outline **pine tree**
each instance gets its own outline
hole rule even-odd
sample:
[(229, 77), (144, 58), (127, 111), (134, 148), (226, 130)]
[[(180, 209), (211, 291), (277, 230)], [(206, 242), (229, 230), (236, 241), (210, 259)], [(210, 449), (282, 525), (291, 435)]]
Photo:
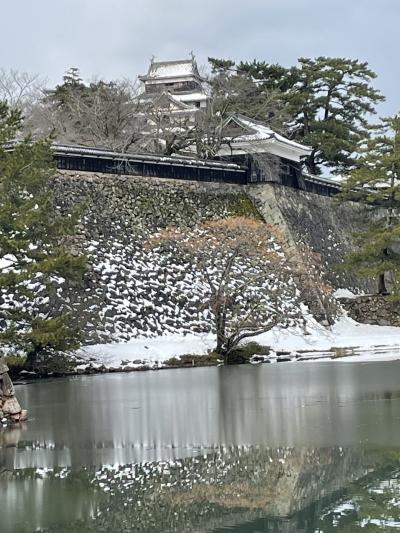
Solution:
[(52, 350), (65, 350), (76, 347), (79, 343), (79, 332), (67, 310), (66, 302), (60, 297), (61, 289), (68, 281), (81, 279), (85, 266), (85, 257), (72, 254), (67, 246), (68, 237), (73, 234), (77, 216), (72, 214), (62, 216), (57, 208), (49, 182), (55, 170), (50, 144), (47, 140), (34, 142), (29, 137), (17, 144), (10, 151), (10, 144), (21, 125), (21, 117), (19, 113), (10, 109), (6, 103), (0, 102), (0, 348), (10, 347), (21, 350), (27, 355), (27, 366), (34, 366), (38, 356)]
[(292, 130), (295, 138), (313, 147), (313, 152), (307, 163), (308, 170), (314, 174), (320, 173), (322, 164), (336, 172), (349, 171), (354, 165), (354, 154), (360, 142), (369, 134), (368, 116), (375, 113), (375, 105), (385, 99), (380, 93), (371, 86), (376, 74), (369, 68), (367, 63), (344, 58), (319, 57), (315, 59), (299, 58), (300, 66), (292, 70), (293, 80), (297, 75), (297, 80), (288, 95), (292, 109), (298, 109)]
[[(289, 135), (300, 142), (313, 147), (313, 153), (306, 163), (309, 173), (320, 174), (322, 166), (327, 166), (335, 172), (346, 172), (354, 166), (354, 153), (360, 141), (368, 135), (370, 128), (368, 121), (370, 115), (375, 113), (375, 106), (385, 98), (371, 85), (376, 76), (366, 62), (343, 58), (318, 57), (314, 59), (300, 57), (298, 66), (287, 68), (280, 65), (257, 61), (239, 63), (236, 68), (238, 73), (250, 77), (257, 86), (259, 95), (268, 94), (269, 91), (278, 91), (288, 117), (285, 125)], [(243, 100), (242, 105), (247, 105)]]
[(295, 84), (298, 80), (298, 74), (296, 69), (283, 67), (282, 65), (276, 64), (271, 64), (261, 61), (253, 60), (253, 62), (240, 62), (237, 66), (237, 71), (251, 76), (260, 85), (265, 89), (273, 89), (278, 90), (282, 93), (292, 90)]
[(242, 114), (250, 118), (264, 122), (277, 131), (282, 132), (286, 129), (286, 125), (292, 117), (288, 114), (288, 107), (281, 91), (272, 84), (265, 84), (256, 78), (251, 71), (243, 68), (243, 62), (238, 66), (231, 60), (208, 58), (212, 68), (212, 74), (209, 81), (212, 89), (212, 97), (210, 103), (211, 113), (224, 120), (232, 113)]
[(340, 196), (341, 200), (354, 200), (373, 207), (367, 229), (358, 235), (359, 248), (348, 256), (344, 264), (344, 268), (350, 268), (364, 277), (378, 278), (378, 292), (385, 295), (388, 291), (387, 281), (389, 280), (394, 299), (400, 298), (400, 125), (400, 115), (383, 120), (379, 133), (372, 138), (368, 139), (362, 148), (362, 152), (357, 161), (357, 167), (350, 175)]
[(75, 67), (72, 67), (67, 70), (63, 77), (63, 83), (57, 86), (51, 91), (47, 91), (47, 99), (53, 103), (56, 107), (63, 108), (67, 107), (73, 95), (77, 94), (81, 96), (87, 92), (87, 87), (80, 75), (79, 69)]
[(212, 74), (217, 75), (226, 75), (230, 71), (235, 73), (235, 61), (228, 59), (224, 59), (208, 57), (208, 61), (211, 67)]

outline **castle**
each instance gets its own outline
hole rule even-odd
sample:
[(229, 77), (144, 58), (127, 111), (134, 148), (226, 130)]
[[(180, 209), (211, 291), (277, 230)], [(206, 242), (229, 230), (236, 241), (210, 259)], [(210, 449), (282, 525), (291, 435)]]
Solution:
[[(280, 161), (280, 170), (274, 174), (285, 174), (289, 182), (297, 183), (301, 175), (301, 161), (311, 154), (312, 148), (293, 141), (275, 132), (266, 125), (242, 115), (232, 114), (222, 123), (222, 133), (224, 141), (218, 149), (217, 158), (229, 159), (233, 162), (252, 166), (250, 172), (256, 181), (280, 181), (280, 176), (272, 176), (270, 160), (262, 162), (262, 156), (267, 154)], [(151, 61), (147, 74), (138, 77), (144, 86), (144, 95), (146, 99), (159, 98), (162, 94), (168, 103), (168, 113), (183, 113), (190, 115), (206, 109), (211, 96), (210, 88), (204, 78), (200, 75), (198, 67), (194, 57), (188, 59), (173, 61)]]
[(145, 94), (151, 96), (164, 92), (169, 94), (177, 108), (187, 111), (206, 108), (209, 96), (205, 79), (200, 76), (196, 62), (194, 58), (182, 60), (157, 62), (151, 61), (147, 74), (138, 77), (143, 82)]

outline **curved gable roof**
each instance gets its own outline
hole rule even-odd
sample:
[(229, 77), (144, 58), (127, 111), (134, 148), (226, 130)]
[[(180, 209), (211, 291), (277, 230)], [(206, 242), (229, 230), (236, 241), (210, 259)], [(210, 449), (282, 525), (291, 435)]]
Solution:
[(193, 78), (200, 79), (200, 76), (195, 59), (186, 59), (184, 60), (170, 61), (152, 62), (149, 67), (147, 74), (143, 76), (139, 76), (139, 79), (143, 81), (153, 81), (174, 78)]
[(234, 114), (228, 118), (223, 127), (226, 128), (232, 123), (243, 129), (243, 133), (233, 136), (231, 140), (232, 143), (243, 144), (259, 142), (260, 143), (263, 141), (274, 142), (288, 149), (296, 152), (301, 156), (307, 156), (311, 154), (312, 148), (291, 140), (282, 135), (275, 132), (267, 126), (246, 116), (238, 114)]

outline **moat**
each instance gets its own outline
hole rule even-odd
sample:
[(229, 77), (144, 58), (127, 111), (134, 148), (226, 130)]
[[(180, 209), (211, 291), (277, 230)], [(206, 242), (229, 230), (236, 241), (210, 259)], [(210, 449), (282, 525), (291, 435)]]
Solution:
[(16, 392), (21, 404), (29, 408), (30, 420), (11, 429), (0, 430), (0, 503), (2, 532), (59, 531), (155, 531), (316, 532), (372, 530), (392, 531), (400, 525), (399, 511), (400, 493), (400, 362), (345, 363), (334, 362), (198, 368), (127, 374), (112, 374), (43, 381), (17, 386)]

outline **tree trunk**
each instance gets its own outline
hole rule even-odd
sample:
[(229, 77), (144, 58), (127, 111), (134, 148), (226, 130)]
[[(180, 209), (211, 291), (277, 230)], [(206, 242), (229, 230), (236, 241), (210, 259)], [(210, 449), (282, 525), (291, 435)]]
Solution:
[(224, 335), (225, 331), (224, 330), (222, 321), (221, 312), (218, 308), (215, 312), (215, 325), (216, 329), (217, 341), (216, 352), (219, 354), (223, 355), (224, 347), (224, 341), (223, 343)]
[(308, 113), (306, 109), (303, 109), (304, 129), (304, 136), (308, 135), (310, 133), (309, 120)]
[(317, 168), (315, 160), (315, 155), (316, 151), (314, 148), (312, 152), (310, 155), (306, 160), (306, 162), (307, 170), (308, 170), (310, 174), (315, 175), (317, 171)]
[(380, 273), (378, 279), (378, 294), (387, 295), (388, 293), (386, 286), (385, 279), (385, 275), (384, 273)]
[(223, 345), (222, 340), (220, 336), (217, 331), (217, 341), (216, 352), (220, 354), (222, 354), (223, 350)]
[(29, 350), (26, 357), (25, 365), (24, 363), (24, 368), (29, 371), (33, 371), (36, 369), (37, 363), (37, 357), (42, 348), (42, 346), (36, 346)]

